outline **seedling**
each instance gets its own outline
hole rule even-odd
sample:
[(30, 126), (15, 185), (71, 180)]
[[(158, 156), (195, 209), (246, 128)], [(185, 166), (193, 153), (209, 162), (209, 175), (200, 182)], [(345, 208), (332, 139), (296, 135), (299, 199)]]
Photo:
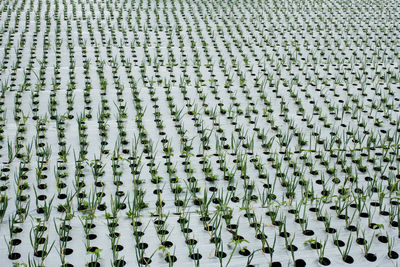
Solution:
[(345, 245), (345, 247), (343, 250), (338, 244), (337, 247), (341, 255), (342, 259), (346, 262), (351, 262), (352, 260), (352, 259), (349, 254), (352, 245), (352, 241), (353, 239), (351, 234), (349, 234), (349, 236)]

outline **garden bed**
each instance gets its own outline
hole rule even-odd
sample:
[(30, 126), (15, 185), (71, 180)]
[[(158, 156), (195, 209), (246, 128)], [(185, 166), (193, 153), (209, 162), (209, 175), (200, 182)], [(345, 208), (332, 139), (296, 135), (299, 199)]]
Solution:
[(16, 0), (0, 2), (0, 235), (4, 241), (0, 247), (0, 262), (7, 266), (163, 266), (281, 266), (398, 265), (400, 228), (399, 223), (400, 136), (399, 7), (398, 1), (137, 1)]

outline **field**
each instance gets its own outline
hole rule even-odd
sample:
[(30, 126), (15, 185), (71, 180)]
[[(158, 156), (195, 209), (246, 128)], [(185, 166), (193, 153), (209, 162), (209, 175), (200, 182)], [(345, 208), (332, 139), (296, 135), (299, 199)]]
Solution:
[(216, 0), (109, 0), (0, 0), (0, 263), (4, 266), (261, 266), (398, 266), (400, 249), (400, 113), (400, 2), (396, 0), (307, 1), (303, 0)]

